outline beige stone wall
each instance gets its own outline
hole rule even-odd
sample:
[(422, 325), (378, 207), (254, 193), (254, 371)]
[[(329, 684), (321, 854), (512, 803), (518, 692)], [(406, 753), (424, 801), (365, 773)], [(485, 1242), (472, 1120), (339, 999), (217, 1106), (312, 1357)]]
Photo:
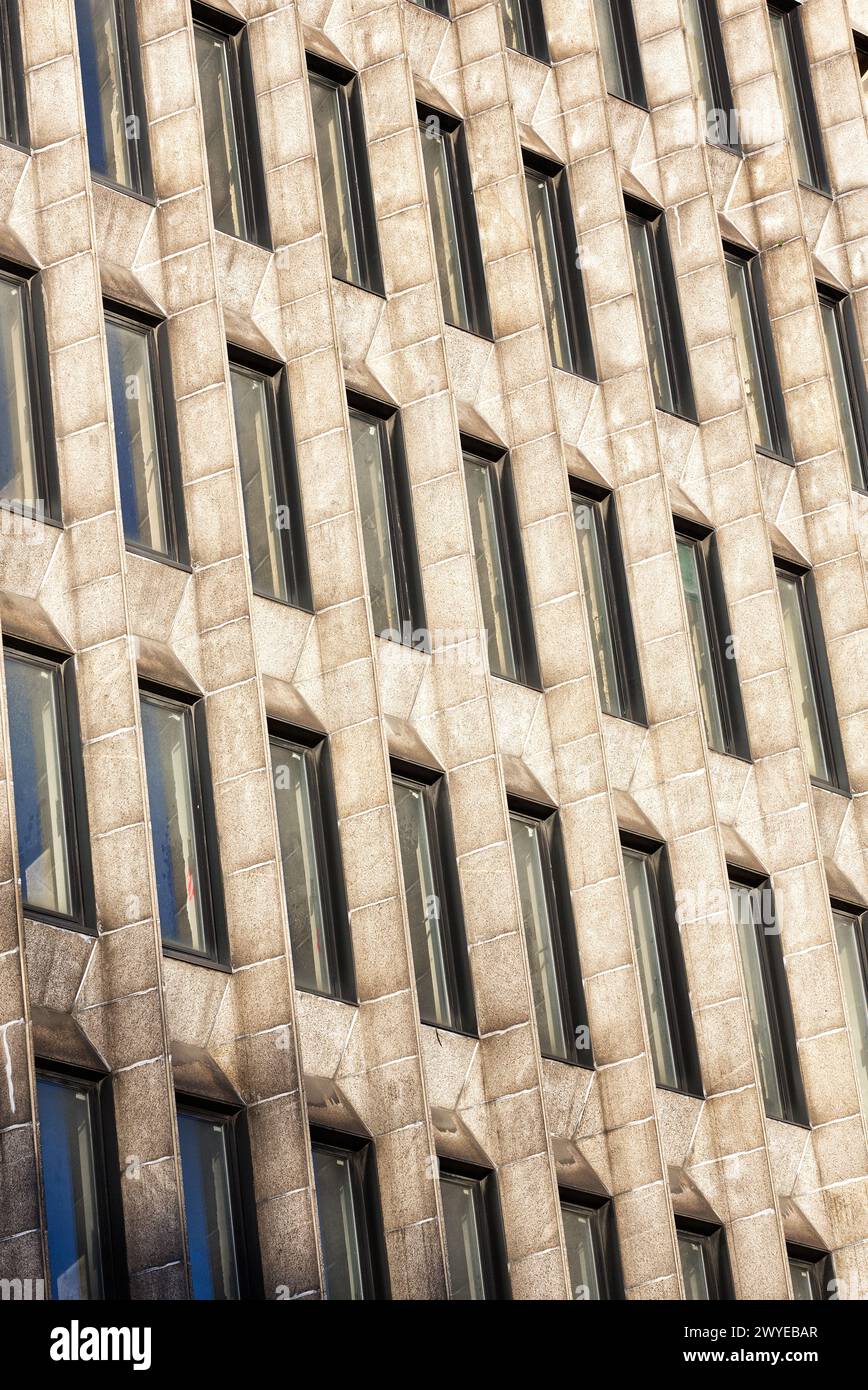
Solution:
[[(0, 587), (7, 630), (75, 652), (99, 929), (97, 940), (22, 919), (9, 777), (0, 804), (0, 1020), (10, 1079), (0, 1090), (0, 1276), (44, 1274), (30, 1019), (37, 1006), (71, 1014), (114, 1076), (120, 1164), (137, 1155), (142, 1165), (121, 1186), (133, 1297), (183, 1298), (188, 1286), (170, 1053), (181, 1042), (206, 1050), (248, 1104), (265, 1291), (319, 1297), (322, 1281), (307, 1122), (322, 1120), (324, 1094), (352, 1108), (374, 1138), (393, 1297), (446, 1297), (444, 1241), (430, 1154), (483, 1156), (498, 1173), (513, 1297), (564, 1299), (569, 1288), (556, 1188), (587, 1171), (614, 1199), (627, 1297), (681, 1298), (673, 1212), (710, 1211), (725, 1227), (738, 1297), (790, 1297), (783, 1241), (810, 1235), (832, 1252), (843, 1298), (868, 1295), (865, 1136), (830, 924), (828, 865), (868, 901), (865, 635), (868, 498), (849, 486), (813, 287), (818, 265), (852, 292), (868, 346), (868, 140), (850, 28), (868, 32), (866, 0), (805, 0), (804, 23), (834, 199), (799, 187), (787, 146), (746, 143), (745, 159), (691, 139), (692, 93), (679, 0), (635, 0), (650, 113), (606, 97), (590, 0), (544, 0), (552, 67), (506, 50), (498, 4), (452, 0), (452, 23), (405, 0), (235, 0), (249, 26), (274, 253), (213, 232), (187, 0), (137, 0), (156, 207), (89, 179), (71, 0), (21, 0), (32, 156), (0, 145), (0, 229), (43, 274), (64, 525), (0, 541)], [(458, 431), (480, 420), (511, 451), (543, 692), (505, 683), (436, 649), (432, 658), (374, 637), (369, 619), (344, 387), (372, 390), (401, 407), (428, 625), (435, 633), (480, 628)], [(706, 1100), (654, 1088), (618, 848), (618, 813), (642, 814), (668, 844), (675, 889), (726, 889), (725, 846), (736, 833), (773, 878), (812, 1129), (765, 1119), (733, 926), (728, 916), (698, 915), (681, 932)], [(229, 974), (163, 957), (157, 924), (135, 669), (151, 675), (156, 652), (204, 692), (232, 962)], [(293, 986), (267, 750), (266, 718), (300, 695), (330, 735), (359, 1005), (304, 995)], [(119, 509), (100, 293), (156, 305), (169, 324), (192, 572), (125, 552)], [(389, 778), (390, 730), (410, 728), (446, 769), (480, 1038), (420, 1026), (414, 995)], [(315, 612), (311, 615), (251, 594), (228, 381), (226, 336), (287, 361)], [(506, 793), (532, 775), (560, 810), (596, 1071), (540, 1060), (509, 842)], [(386, 297), (331, 280), (303, 51), (327, 43), (360, 72)], [(444, 326), (431, 247), (413, 85), (465, 119), (494, 335), (492, 343)], [(607, 479), (617, 500), (649, 728), (600, 714), (568, 489), (568, 474)], [(688, 504), (716, 527), (754, 763), (707, 750), (680, 586), (671, 514)], [(551, 370), (525, 200), (520, 145), (540, 141), (568, 168), (600, 383)], [(814, 566), (852, 798), (812, 788), (799, 740), (771, 559), (783, 540)], [(621, 199), (624, 180), (665, 207), (700, 421), (697, 426), (654, 410)], [(720, 240), (719, 213), (762, 252), (797, 469), (755, 455), (737, 369)], [(744, 111), (772, 112), (780, 101), (762, 0), (718, 0), (734, 100)], [(0, 767), (10, 758), (4, 705)]]

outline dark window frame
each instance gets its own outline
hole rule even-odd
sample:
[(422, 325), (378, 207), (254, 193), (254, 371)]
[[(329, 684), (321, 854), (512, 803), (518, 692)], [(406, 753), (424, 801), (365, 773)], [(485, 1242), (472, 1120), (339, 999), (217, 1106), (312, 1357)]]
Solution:
[[(268, 207), (247, 24), (196, 0), (191, 0), (192, 24), (221, 39), (226, 45), (235, 139), (238, 151), (245, 233), (243, 237), (233, 237), (269, 250), (273, 250)], [(234, 234), (223, 232), (227, 237)]]
[(518, 52), (548, 66), (552, 66), (541, 0), (515, 0), (519, 13), (527, 47), (523, 49), (514, 49), (507, 43), (508, 50)]
[(771, 1033), (776, 1075), (786, 1115), (769, 1117), (780, 1123), (791, 1124), (806, 1128), (810, 1125), (806, 1096), (799, 1060), (794, 1018), (771, 878), (727, 862), (727, 878), (730, 885), (767, 893), (775, 915), (775, 928), (770, 930), (760, 914), (759, 922), (754, 914), (753, 920), (762, 975), (764, 995)]
[(673, 519), (676, 539), (690, 543), (697, 558), (697, 571), (702, 605), (710, 643), (717, 705), (724, 733), (725, 747), (714, 751), (750, 762), (752, 760), (735, 654), (728, 658), (724, 652), (725, 643), (733, 638), (726, 597), (716, 532), (676, 514)]
[(180, 441), (178, 431), (168, 321), (109, 297), (103, 297), (103, 318), (143, 332), (147, 335), (148, 352), (154, 395), (154, 409), (160, 465), (160, 483), (169, 549), (165, 554), (124, 538), (125, 549), (149, 559), (190, 569), (190, 558), (184, 501)]
[(524, 176), (545, 180), (549, 191), (548, 201), (552, 216), (557, 270), (564, 305), (567, 335), (571, 364), (562, 368), (553, 363), (554, 367), (596, 382), (598, 377), (588, 309), (580, 263), (578, 242), (566, 168), (523, 148), (522, 157)]
[[(420, 651), (430, 652), (430, 636), (427, 625), (409, 472), (407, 464), (401, 413), (399, 409), (351, 390), (346, 393), (349, 413), (367, 418), (378, 427), (379, 433), (392, 562), (395, 575), (401, 629), (399, 643)], [(393, 640), (375, 632), (382, 640)], [(365, 557), (363, 553), (361, 566), (365, 569)]]
[(688, 976), (677, 915), (668, 852), (666, 844), (620, 828), (619, 835), (621, 849), (634, 852), (644, 857), (649, 869), (651, 908), (661, 970), (661, 981), (664, 993), (673, 1055), (680, 1084), (674, 1088), (654, 1080), (655, 1088), (701, 1098), (705, 1096), (690, 1002)]
[(868, 72), (868, 36), (856, 30), (851, 30), (857, 62), (858, 73), (861, 87)]
[[(724, 113), (727, 124), (727, 140), (710, 142), (738, 154), (742, 153), (740, 139), (737, 133), (738, 113), (734, 105), (720, 22), (717, 0), (696, 0), (701, 30), (701, 37), (704, 47), (714, 108)], [(734, 116), (737, 130), (731, 130)]]
[[(356, 1209), (364, 1214), (364, 1228), (360, 1230), (357, 1222), (355, 1232), (362, 1264), (362, 1277), (366, 1292), (365, 1301), (391, 1301), (391, 1293), (379, 1183), (376, 1143), (373, 1139), (313, 1124), (310, 1129), (311, 1149), (327, 1150), (349, 1160)], [(314, 1182), (314, 1193), (319, 1221), (318, 1198)]]
[(286, 600), (258, 589), (251, 582), (254, 595), (310, 613), (314, 611), (310, 577), (306, 530), (299, 475), (291, 400), (286, 363), (254, 352), (230, 341), (226, 347), (230, 367), (260, 378), (265, 382), (268, 389), (266, 403), (274, 466), (274, 477), (277, 505), (287, 507), (291, 524), (289, 528), (279, 528), (279, 538), (290, 595)]
[(514, 480), (509, 452), (467, 435), (461, 434), (462, 462), (466, 455), (476, 464), (488, 468), (491, 477), (495, 527), (502, 566), (511, 636), (518, 669), (515, 677), (491, 672), (492, 678), (538, 690), (542, 690), (542, 683)]
[[(317, 80), (334, 88), (337, 94), (341, 135), (350, 196), (352, 221), (362, 282), (344, 281), (385, 298), (385, 292), (373, 191), (370, 174), (360, 75), (353, 70), (344, 68), (308, 50), (305, 55), (308, 81)], [(332, 278), (344, 280), (331, 272)]]
[(6, 144), (29, 151), (29, 126), (25, 86), (18, 0), (0, 0), (0, 62), (3, 66), (5, 80), (3, 94), (3, 120), (7, 135), (0, 134), (0, 145)]
[(76, 878), (71, 890), (78, 907), (75, 914), (67, 916), (45, 908), (31, 907), (26, 903), (22, 881), (21, 888), (22, 911), (25, 918), (97, 937), (98, 932), (79, 710), (77, 695), (74, 654), (54, 650), (7, 634), (3, 639), (4, 654), (28, 661), (34, 665), (53, 668), (55, 672), (57, 702), (59, 754), (65, 794), (65, 831), (70, 872)]
[[(656, 303), (660, 316), (665, 364), (673, 400), (672, 412), (654, 402), (656, 409), (696, 424), (698, 420), (688, 350), (670, 245), (665, 210), (639, 200), (630, 195), (624, 195), (624, 204), (628, 223), (639, 224), (646, 229)], [(641, 303), (637, 293), (637, 305), (641, 324), (642, 318)], [(643, 326), (643, 344), (647, 335)]]
[(640, 49), (631, 0), (605, 0), (611, 16), (613, 37), (625, 94), (622, 98), (618, 93), (608, 93), (617, 99), (624, 100), (646, 112), (649, 107), (641, 61)]
[(442, 936), (446, 957), (447, 983), (457, 1022), (451, 1027), (420, 1017), (421, 1023), (439, 1030), (478, 1038), (478, 1027), (463, 908), (459, 881), (446, 773), (398, 758), (390, 758), (391, 779), (411, 785), (423, 793), (427, 834), (436, 894), (446, 910), (441, 916)]
[(444, 1159), (437, 1156), (437, 1183), (452, 1178), (475, 1183), (474, 1204), (478, 1233), (486, 1239), (480, 1239), (480, 1254), (487, 1301), (512, 1301), (512, 1293), (508, 1268), (506, 1245), (498, 1185), (497, 1170), (453, 1159)]
[(799, 595), (808, 661), (812, 674), (822, 740), (827, 761), (833, 773), (834, 781), (828, 782), (811, 776), (812, 785), (851, 797), (851, 792), (840, 731), (840, 727), (813, 571), (774, 554), (775, 571), (799, 580)]
[(783, 16), (785, 35), (795, 82), (795, 94), (812, 181), (808, 187), (827, 196), (832, 196), (827, 162), (823, 145), (823, 139), (811, 80), (810, 67), (801, 19), (801, 6), (798, 0), (769, 0), (768, 10)]
[(412, 0), (419, 8), (423, 8), (448, 20), (451, 18), (449, 8), (449, 0)]
[(460, 331), (493, 341), (493, 333), (478, 220), (467, 148), (465, 122), (425, 103), (417, 101), (417, 114), (420, 139), (436, 138), (428, 134), (427, 122), (431, 117), (437, 122), (438, 136), (445, 148), (449, 187), (456, 230), (456, 250), (469, 317), (469, 325), (449, 324)]
[[(131, 115), (137, 121), (138, 133), (133, 140), (126, 134), (127, 143), (132, 146), (130, 162), (131, 185), (122, 184), (92, 168), (88, 157), (89, 170), (92, 181), (148, 203), (155, 205), (156, 201), (149, 141), (149, 133), (135, 4), (135, 0), (112, 0), (115, 9), (119, 48), (118, 53), (124, 112), (124, 125)], [(87, 146), (87, 135), (85, 127), (85, 142)]]
[(788, 1274), (792, 1283), (791, 1263), (807, 1266), (815, 1301), (831, 1301), (837, 1298), (837, 1284), (831, 1252), (786, 1241), (786, 1247), (788, 1266)]
[[(172, 687), (140, 676), (138, 682), (139, 699), (143, 696), (166, 707), (186, 710), (188, 717), (192, 776), (191, 797), (198, 861), (201, 867), (200, 886), (207, 899), (203, 915), (207, 949), (204, 953), (172, 942), (160, 935), (163, 955), (208, 968), (231, 973), (230, 948), (215, 810), (204, 695)], [(159, 918), (159, 902), (154, 911)]]
[(569, 475), (571, 500), (578, 500), (581, 505), (595, 509), (595, 517), (599, 518), (597, 533), (601, 554), (605, 559), (603, 580), (608, 608), (615, 620), (613, 624), (613, 655), (622, 713), (609, 716), (648, 727), (638, 648), (636, 643), (625, 563), (620, 535), (615, 493), (581, 478)]
[[(239, 1290), (239, 1301), (261, 1300), (265, 1298), (256, 1211), (254, 1174), (246, 1107), (228, 1105), (182, 1090), (175, 1090), (175, 1111), (207, 1122), (220, 1124), (225, 1132), (227, 1165), (234, 1247)], [(185, 1229), (186, 1233), (186, 1203), (185, 1199)], [(180, 1144), (178, 1152), (180, 1168)]]
[(602, 1301), (623, 1301), (625, 1297), (614, 1200), (609, 1197), (570, 1188), (561, 1183), (558, 1188), (559, 1205), (580, 1210), (592, 1218), (596, 1274)]
[(793, 465), (795, 461), (788, 424), (784, 397), (765, 288), (760, 254), (748, 251), (732, 243), (723, 242), (724, 260), (743, 267), (753, 334), (756, 347), (763, 399), (772, 436), (772, 446), (770, 450), (760, 445), (754, 444), (757, 453)]
[[(538, 828), (546, 899), (552, 931), (552, 940), (560, 1011), (570, 1050), (570, 1058), (550, 1057), (552, 1061), (593, 1070), (595, 1065), (580, 962), (577, 937), (568, 876), (560, 812), (556, 809), (507, 793), (508, 815), (533, 824)], [(578, 1028), (584, 1028), (588, 1036), (588, 1046), (580, 1049), (577, 1044)]]
[[(32, 417), (34, 453), (36, 461), (37, 481), (44, 500), (43, 515), (40, 520), (63, 527), (47, 337), (42, 289), (42, 275), (35, 268), (20, 265), (0, 256), (0, 278), (17, 286), (21, 295), (24, 321), (25, 355)], [(19, 498), (3, 502), (3, 509), (28, 517), (38, 515)]]
[(733, 1301), (735, 1297), (726, 1233), (723, 1226), (675, 1214), (676, 1232), (701, 1239), (703, 1250), (703, 1263), (710, 1301)]
[(321, 898), (326, 918), (325, 924), (330, 967), (339, 987), (338, 994), (326, 994), (297, 985), (302, 992), (354, 1004), (358, 1003), (355, 967), (336, 804), (335, 790), (328, 736), (269, 717), (267, 721), (269, 744), (279, 743), (305, 755), (310, 776), (311, 814), (316, 843)]
[(851, 484), (856, 491), (868, 493), (868, 393), (858, 328), (851, 295), (818, 281), (816, 287), (819, 304), (825, 304), (834, 310), (849, 403), (852, 413), (861, 474), (861, 485)]
[[(33, 1059), (37, 1081), (41, 1077), (73, 1086), (78, 1086), (89, 1093), (89, 1097), (100, 1241), (103, 1269), (103, 1301), (128, 1299), (129, 1291), (127, 1257), (114, 1103), (113, 1078), (111, 1073), (38, 1055)], [(40, 1154), (40, 1189), (43, 1184)], [(38, 1119), (38, 1095), (36, 1109)]]

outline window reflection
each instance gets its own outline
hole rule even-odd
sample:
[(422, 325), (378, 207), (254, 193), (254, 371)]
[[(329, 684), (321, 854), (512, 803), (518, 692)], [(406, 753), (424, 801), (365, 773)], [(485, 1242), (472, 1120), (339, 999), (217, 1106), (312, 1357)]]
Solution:
[(177, 1113), (191, 1279), (193, 1298), (197, 1300), (234, 1300), (240, 1298), (232, 1205), (226, 1123), (181, 1111)]
[(100, 1196), (96, 1167), (94, 1094), (92, 1086), (41, 1075), (37, 1079), (37, 1102), (50, 1276), (51, 1298), (61, 1300), (98, 1300), (104, 1297), (99, 1209)]
[(197, 820), (201, 815), (201, 800), (193, 793), (198, 781), (193, 762), (191, 715), (189, 708), (141, 694), (141, 710), (160, 927), (163, 940), (199, 952), (208, 951), (199, 846)]

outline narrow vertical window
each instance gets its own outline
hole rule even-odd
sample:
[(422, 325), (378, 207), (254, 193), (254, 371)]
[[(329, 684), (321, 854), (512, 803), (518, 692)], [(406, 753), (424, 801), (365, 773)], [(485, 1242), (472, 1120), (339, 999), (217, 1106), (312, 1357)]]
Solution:
[(256, 1295), (255, 1236), (251, 1221), (245, 1222), (245, 1184), (249, 1184), (249, 1168), (243, 1112), (210, 1111), (183, 1100), (178, 1107), (178, 1127), (192, 1293), (193, 1300), (235, 1300)]
[(599, 1301), (623, 1297), (617, 1254), (613, 1204), (609, 1202), (591, 1204), (588, 1199), (562, 1192), (560, 1204), (570, 1279), (570, 1298), (577, 1301)]
[(791, 3), (769, 4), (769, 15), (786, 131), (792, 148), (799, 181), (824, 192), (830, 192), (828, 175), (801, 20), (800, 4), (792, 0)]
[(40, 359), (47, 360), (41, 297), (36, 277), (7, 273), (0, 268), (0, 504), (9, 509), (25, 510), (60, 520), (53, 449), (54, 432), (50, 408), (50, 384), (40, 368)]
[(711, 142), (733, 148), (738, 148), (737, 113), (734, 108), (723, 46), (716, 0), (685, 0), (684, 13), (688, 55), (695, 89), (703, 104), (706, 136)]
[(337, 278), (381, 293), (383, 289), (359, 80), (357, 75), (334, 67), (308, 55), (308, 70), (318, 165), (323, 199), (332, 273)]
[(193, 7), (195, 50), (201, 100), (214, 226), (224, 233), (267, 246), (270, 241), (253, 82), (246, 26), (229, 20), (223, 13), (195, 3)]
[(645, 723), (645, 710), (614, 497), (571, 479), (571, 496), (585, 597), (590, 622), (592, 651), (601, 706), (607, 714)]
[(298, 480), (288, 388), (284, 369), (278, 364), (256, 358), (238, 349), (230, 349), (230, 378), (252, 584), (256, 593), (301, 607), (311, 607), (305, 534)]
[(733, 1294), (725, 1234), (722, 1228), (676, 1217), (676, 1230), (685, 1299), (689, 1301), (716, 1301), (732, 1299)]
[(543, 817), (528, 813), (514, 804), (510, 810), (510, 828), (532, 991), (532, 999), (542, 1054), (557, 1060), (593, 1065), (571, 907), (557, 813)]
[(445, 781), (442, 776), (423, 782), (417, 769), (404, 769), (393, 766), (393, 787), (404, 892), (409, 925), (417, 995), (422, 1022), (432, 1025), (469, 1032), (476, 1030), (460, 898), (455, 869), (455, 858)]
[(491, 328), (480, 243), (463, 124), (436, 111), (419, 107), (419, 119), (427, 194), (444, 318), (451, 325), (490, 337)]
[(524, 155), (524, 170), (536, 259), (552, 362), (559, 369), (596, 379), (595, 363), (581, 273), (566, 170), (555, 166), (544, 167)]
[(447, 18), (449, 17), (449, 7), (448, 0), (414, 0), (420, 7)]
[(510, 1298), (505, 1262), (501, 1222), (495, 1175), (461, 1168), (451, 1169), (440, 1163), (439, 1168), (440, 1191), (445, 1229), (450, 1297), (454, 1301), (497, 1300)]
[(802, 1124), (807, 1124), (807, 1112), (798, 1059), (793, 1017), (771, 887), (768, 881), (749, 883), (730, 880), (730, 891), (733, 915), (736, 925), (745, 983), (747, 1003), (761, 1083), (766, 1114), (771, 1118)]
[(642, 996), (656, 1082), (660, 1086), (693, 1094), (703, 1094), (684, 963), (674, 909), (668, 861), (664, 847), (647, 845), (622, 834), (622, 852)]
[(641, 316), (656, 406), (662, 410), (695, 420), (695, 407), (689, 365), (664, 213), (629, 200), (626, 204), (629, 236)]
[(153, 554), (178, 559), (186, 559), (186, 535), (177, 466), (170, 444), (170, 424), (174, 426), (173, 405), (167, 343), (163, 331), (152, 323), (108, 310), (105, 321), (120, 499), (126, 545)]
[(787, 1243), (788, 1264), (794, 1301), (826, 1301), (837, 1295), (837, 1285), (831, 1256), (825, 1252)]
[(111, 1153), (112, 1132), (104, 1133), (104, 1120), (111, 1131), (111, 1116), (100, 1092), (107, 1087), (105, 1102), (111, 1100), (109, 1079), (74, 1077), (38, 1070), (36, 1083), (39, 1135), (46, 1222), (51, 1299), (89, 1301), (116, 1297), (120, 1291), (115, 1285), (124, 1272), (114, 1267), (109, 1202), (111, 1175), (117, 1171), (117, 1155)]
[(699, 688), (707, 741), (716, 751), (746, 758), (750, 756), (731, 631), (727, 611), (716, 541), (713, 533), (698, 534), (684, 522), (676, 518), (676, 537), (680, 572), (688, 619), (688, 629)]
[(838, 296), (821, 285), (817, 285), (821, 319), (829, 360), (833, 394), (852, 486), (868, 492), (868, 395), (852, 300), (849, 296)]
[(754, 443), (758, 449), (788, 460), (793, 458), (782, 391), (765, 295), (759, 256), (746, 256), (731, 248), (724, 247), (731, 313), (736, 340), (737, 356)]
[(642, 71), (631, 0), (593, 0), (598, 37), (607, 89), (611, 94), (647, 109), (647, 99)]
[(863, 101), (863, 105), (868, 109), (868, 37), (855, 31), (853, 37)]
[(501, 0), (501, 8), (507, 47), (525, 54), (545, 63), (550, 62), (547, 38), (540, 0)]
[(348, 919), (328, 751), (325, 739), (311, 744), (274, 730), (270, 738), (271, 762), (295, 983), (298, 988), (331, 997), (353, 999), (354, 979), (351, 948), (348, 936)]
[(28, 143), (28, 130), (22, 49), (19, 23), (18, 0), (0, 0), (0, 139), (25, 147)]
[(812, 780), (845, 791), (849, 789), (820, 617), (813, 580), (809, 572), (790, 570), (777, 561), (776, 574), (783, 619), (786, 656), (794, 693), (797, 719), (803, 748)]
[(836, 907), (833, 911), (834, 936), (842, 979), (844, 1008), (853, 1048), (857, 1081), (864, 1113), (868, 1116), (868, 913), (858, 914)]
[(85, 806), (80, 737), (75, 693), (73, 657), (58, 658), (7, 645), (4, 653), (18, 855), (24, 910), (30, 916), (81, 930), (96, 931), (90, 867), (88, 823)]
[[(203, 701), (189, 702), (143, 687), (140, 700), (160, 930), (164, 945), (186, 954), (214, 959), (225, 957), (226, 948), (222, 909), (222, 886), (219, 877)], [(203, 786), (208, 788), (208, 797), (203, 799)]]
[(373, 1145), (368, 1143), (351, 1148), (342, 1143), (344, 1136), (318, 1132), (312, 1143), (316, 1194), (324, 1272), (324, 1295), (329, 1301), (352, 1301), (388, 1299), (389, 1293), (382, 1243), (382, 1226), (376, 1177), (376, 1162)]
[(141, 193), (150, 193), (150, 171), (147, 149), (147, 123), (139, 65), (135, 9), (130, 0), (74, 0), (89, 157), (92, 172), (114, 184)]
[(399, 414), (383, 414), (371, 403), (351, 398), (349, 416), (372, 623), (376, 635), (410, 645), (427, 647), (421, 582), (409, 484)]
[(470, 451), (473, 446), (468, 443), (463, 458), (476, 570), (490, 669), (493, 675), (534, 686), (540, 682), (516, 507), (508, 456), (489, 458)]

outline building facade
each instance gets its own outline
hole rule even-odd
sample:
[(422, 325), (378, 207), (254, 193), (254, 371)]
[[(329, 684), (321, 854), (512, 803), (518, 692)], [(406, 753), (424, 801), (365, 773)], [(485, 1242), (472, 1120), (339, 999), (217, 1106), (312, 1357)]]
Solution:
[(211, 0), (0, 0), (0, 521), (0, 768), (0, 1277), (55, 1297), (210, 1298), (860, 1298), (868, 1293), (866, 1210), (868, 803), (865, 559), (868, 548), (868, 130), (867, 0), (502, 0)]

